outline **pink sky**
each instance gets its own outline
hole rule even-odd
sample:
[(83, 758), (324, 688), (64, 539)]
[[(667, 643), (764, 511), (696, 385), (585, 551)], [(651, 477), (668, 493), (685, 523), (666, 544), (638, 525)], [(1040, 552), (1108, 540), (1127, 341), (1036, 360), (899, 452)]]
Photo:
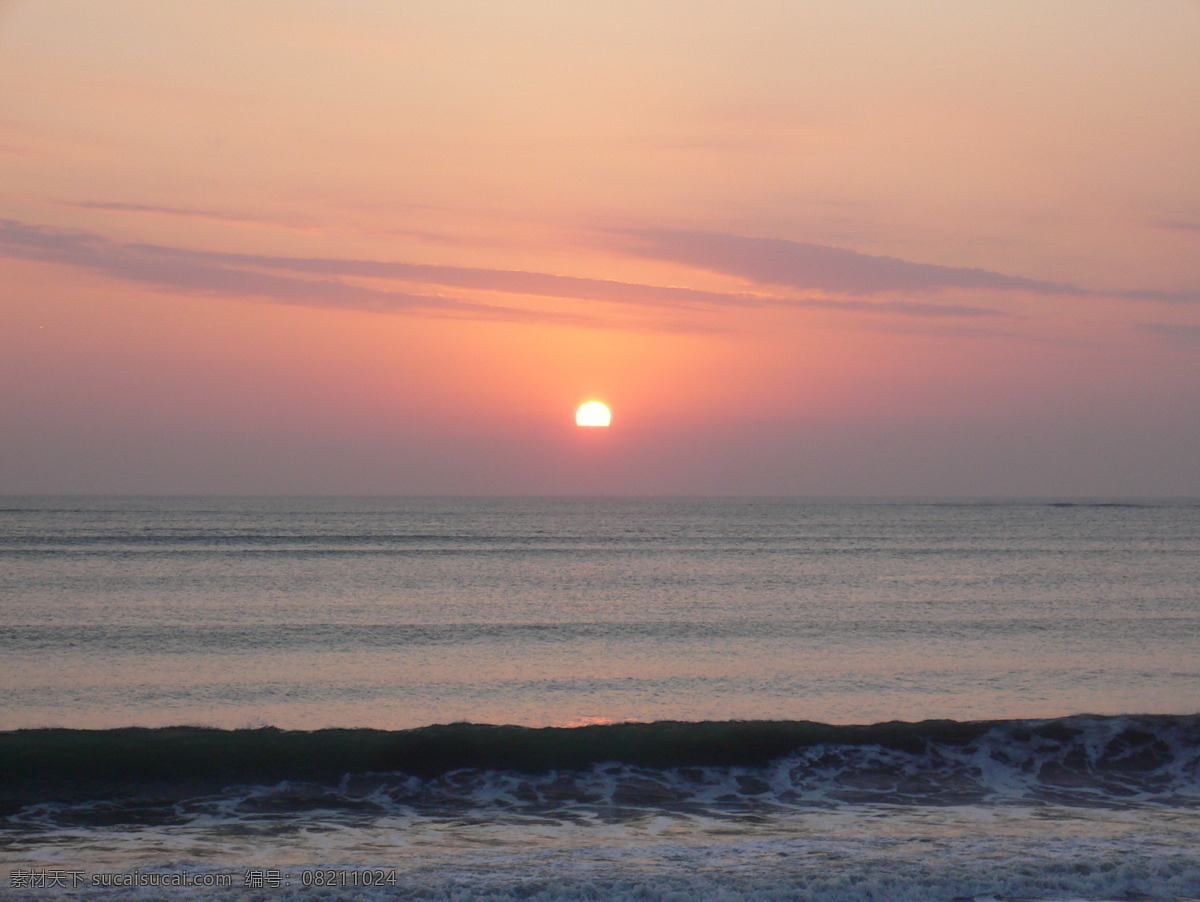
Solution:
[[(184, 493), (980, 495), (1200, 496), (1200, 2), (924, 2), (617, 0), (611, 2), (81, 3), (9, 0), (0, 10), (0, 493)], [(609, 430), (578, 430), (574, 407), (595, 396), (614, 409)]]

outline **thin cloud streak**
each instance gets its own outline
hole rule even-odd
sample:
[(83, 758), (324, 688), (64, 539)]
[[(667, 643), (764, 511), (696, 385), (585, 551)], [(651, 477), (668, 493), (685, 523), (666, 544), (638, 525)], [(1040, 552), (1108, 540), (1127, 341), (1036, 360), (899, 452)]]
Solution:
[(1163, 323), (1139, 323), (1134, 326), (1135, 330), (1152, 336), (1160, 340), (1177, 346), (1200, 351), (1200, 325)]
[(1169, 230), (1193, 232), (1200, 233), (1200, 220), (1167, 220), (1154, 223), (1159, 228)]
[(235, 297), (253, 296), (284, 303), (387, 312), (412, 312), (484, 318), (622, 327), (596, 318), (478, 303), (436, 295), (376, 289), (342, 282), (340, 278), (374, 278), (553, 298), (570, 301), (601, 301), (649, 309), (708, 310), (777, 306), (924, 318), (1004, 316), (1001, 312), (973, 306), (902, 301), (870, 301), (840, 298), (794, 298), (741, 293), (724, 293), (670, 286), (657, 286), (543, 273), (368, 260), (268, 256), (206, 251), (147, 244), (123, 244), (90, 232), (64, 230), (0, 220), (0, 254), (98, 270), (117, 278), (186, 293)]
[(556, 298), (683, 308), (744, 306), (760, 306), (769, 299), (747, 294), (731, 294), (668, 286), (656, 286), (525, 271), (488, 269), (440, 265), (354, 259), (285, 257), (235, 254), (138, 245), (145, 252), (190, 256), (227, 265), (256, 266), (326, 277), (367, 277)]
[(908, 301), (867, 301), (821, 298), (811, 298), (784, 302), (791, 306), (812, 309), (823, 309), (854, 312), (891, 313), (914, 317), (968, 318), (1009, 316), (1003, 312), (991, 309), (964, 305), (942, 304)]
[(872, 302), (837, 299), (783, 299), (747, 293), (725, 293), (670, 286), (659, 286), (522, 271), (492, 270), (437, 265), (355, 260), (332, 260), (293, 258), (246, 258), (242, 261), (253, 266), (257, 260), (271, 267), (327, 275), (351, 275), (428, 282), (444, 285), (531, 295), (628, 304), (689, 308), (708, 307), (760, 307), (775, 305), (856, 312), (885, 312), (913, 316), (1002, 316), (998, 311), (963, 305), (928, 304), (909, 302)]
[(754, 238), (726, 234), (675, 230), (635, 229), (616, 232), (630, 240), (624, 250), (639, 256), (682, 264), (713, 272), (741, 277), (762, 285), (784, 286), (805, 291), (819, 290), (839, 294), (866, 295), (898, 291), (917, 292), (949, 288), (1032, 292), (1077, 296), (1093, 294), (1077, 286), (1011, 276), (976, 268), (964, 268), (912, 262), (892, 257), (869, 255), (842, 248), (776, 239)]
[(156, 216), (174, 216), (191, 220), (209, 220), (217, 222), (230, 222), (242, 225), (261, 225), (266, 228), (280, 228), (295, 231), (313, 231), (317, 229), (316, 225), (280, 220), (259, 216), (249, 216), (216, 210), (204, 210), (187, 206), (163, 206), (155, 204), (124, 204), (102, 200), (58, 200), (58, 205), (75, 210), (102, 210), (108, 212), (124, 212), (124, 214), (148, 214)]
[(1135, 290), (1120, 293), (1120, 297), (1133, 300), (1158, 301), (1175, 304), (1187, 304), (1200, 302), (1200, 292), (1185, 292), (1154, 290)]
[(7, 256), (63, 264), (102, 272), (118, 279), (152, 285), (158, 289), (189, 294), (238, 298), (255, 297), (279, 303), (325, 308), (394, 313), (403, 312), (520, 322), (548, 322), (571, 325), (604, 325), (588, 317), (474, 303), (453, 298), (374, 289), (327, 280), (312, 280), (228, 267), (204, 260), (205, 254), (180, 249), (122, 244), (90, 233), (62, 231), (0, 219), (0, 252)]

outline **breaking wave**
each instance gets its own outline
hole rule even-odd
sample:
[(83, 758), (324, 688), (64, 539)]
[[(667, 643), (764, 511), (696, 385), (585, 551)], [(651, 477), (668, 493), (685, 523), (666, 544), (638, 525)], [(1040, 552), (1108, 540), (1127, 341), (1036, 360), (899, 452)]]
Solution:
[(400, 731), (336, 729), (305, 732), (274, 729), (222, 730), (194, 727), (99, 730), (37, 729), (0, 733), (0, 770), (7, 778), (0, 802), (10, 815), (48, 801), (137, 802), (142, 813), (149, 798), (168, 806), (215, 791), (247, 808), (434, 812), (477, 809), (546, 814), (583, 810), (615, 817), (648, 809), (737, 813), (779, 807), (829, 807), (850, 803), (934, 806), (1028, 802), (1086, 806), (1200, 805), (1200, 715), (1077, 716), (1044, 720), (895, 722), (858, 726), (783, 721), (662, 722), (538, 728), (460, 723)]

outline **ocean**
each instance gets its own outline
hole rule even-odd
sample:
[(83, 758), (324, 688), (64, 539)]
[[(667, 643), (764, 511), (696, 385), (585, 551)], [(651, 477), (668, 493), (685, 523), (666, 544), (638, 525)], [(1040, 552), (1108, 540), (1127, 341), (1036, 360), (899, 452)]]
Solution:
[(1200, 900), (1200, 502), (1181, 500), (988, 500), (0, 497), (0, 899), (63, 899), (798, 900)]

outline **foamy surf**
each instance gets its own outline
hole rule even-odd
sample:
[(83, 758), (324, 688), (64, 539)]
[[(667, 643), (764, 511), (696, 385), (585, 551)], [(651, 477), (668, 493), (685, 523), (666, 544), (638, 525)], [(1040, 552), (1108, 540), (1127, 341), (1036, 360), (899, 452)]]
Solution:
[[(0, 757), (9, 775), (5, 841), (12, 898), (210, 899), (659, 900), (804, 900), (808, 902), (866, 902), (870, 900), (1170, 900), (1200, 897), (1200, 717), (1134, 715), (1029, 721), (893, 723), (856, 727), (793, 722), (620, 724), (563, 729), (505, 728), (463, 724), (408, 731), (21, 731), (0, 735)], [(79, 885), (24, 886), (58, 871)]]

